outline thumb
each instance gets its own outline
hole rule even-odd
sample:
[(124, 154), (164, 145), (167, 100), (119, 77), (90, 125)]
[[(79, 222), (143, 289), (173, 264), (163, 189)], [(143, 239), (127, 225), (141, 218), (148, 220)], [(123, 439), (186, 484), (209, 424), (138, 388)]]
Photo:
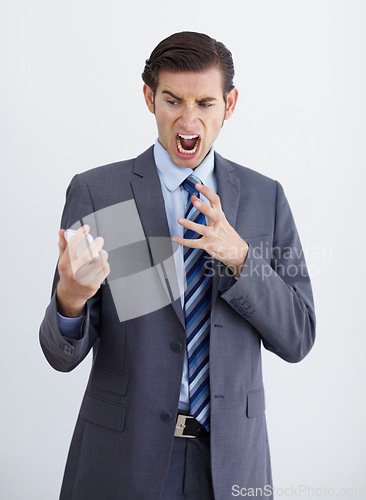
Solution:
[(58, 243), (59, 249), (59, 256), (61, 257), (63, 254), (66, 248), (67, 244), (67, 242), (64, 236), (65, 231), (64, 229), (60, 229), (59, 234), (59, 239)]

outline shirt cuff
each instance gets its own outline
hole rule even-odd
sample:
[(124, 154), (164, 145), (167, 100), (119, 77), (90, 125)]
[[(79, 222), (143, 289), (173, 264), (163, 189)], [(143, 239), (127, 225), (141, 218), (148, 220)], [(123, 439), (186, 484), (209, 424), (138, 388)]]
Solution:
[(75, 318), (66, 317), (57, 312), (57, 316), (59, 329), (62, 335), (67, 338), (77, 340), (81, 338), (82, 336), (81, 328), (85, 317), (85, 314)]

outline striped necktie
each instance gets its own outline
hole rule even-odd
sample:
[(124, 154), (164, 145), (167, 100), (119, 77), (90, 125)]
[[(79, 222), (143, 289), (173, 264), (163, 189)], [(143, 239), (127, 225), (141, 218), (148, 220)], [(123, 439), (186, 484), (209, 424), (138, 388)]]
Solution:
[[(190, 403), (190, 413), (209, 431), (210, 405), (209, 362), (209, 348), (212, 281), (211, 274), (212, 258), (203, 249), (195, 249), (183, 246), (186, 285), (184, 307), (187, 343)], [(196, 182), (202, 183), (197, 177), (190, 175), (181, 185), (190, 193), (185, 218), (200, 224), (205, 224), (205, 216), (194, 207), (191, 201), (191, 195), (200, 196), (195, 187)], [(184, 229), (184, 238), (195, 239), (201, 236), (189, 229)]]

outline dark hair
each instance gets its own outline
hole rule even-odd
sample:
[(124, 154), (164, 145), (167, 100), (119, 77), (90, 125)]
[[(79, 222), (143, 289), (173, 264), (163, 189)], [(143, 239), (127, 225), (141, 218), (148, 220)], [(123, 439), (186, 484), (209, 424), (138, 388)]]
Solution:
[(234, 76), (234, 66), (231, 52), (227, 49), (223, 43), (219, 42), (205, 34), (185, 31), (173, 34), (159, 43), (146, 62), (142, 77), (143, 81), (150, 87), (155, 95), (160, 71), (165, 70), (179, 72), (199, 72), (213, 67), (217, 67), (221, 70), (223, 77), (223, 85), (224, 99), (226, 100), (227, 93), (234, 88), (233, 78)]

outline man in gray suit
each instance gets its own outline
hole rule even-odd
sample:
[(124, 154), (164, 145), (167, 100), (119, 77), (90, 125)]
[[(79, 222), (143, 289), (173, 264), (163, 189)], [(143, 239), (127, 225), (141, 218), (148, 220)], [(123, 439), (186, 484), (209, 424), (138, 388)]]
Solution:
[[(212, 146), (225, 120), (233, 114), (238, 95), (233, 83), (234, 69), (231, 54), (223, 44), (203, 34), (184, 32), (169, 36), (154, 49), (143, 72), (145, 102), (156, 119), (159, 137), (155, 145), (134, 159), (100, 167), (75, 176), (68, 188), (59, 239), (60, 255), (51, 300), (40, 329), (40, 341), (46, 358), (55, 369), (66, 372), (76, 367), (93, 347), (93, 365), (70, 448), (60, 498), (64, 500), (143, 500), (208, 499), (225, 500), (239, 495), (273, 498), (261, 362), (261, 345), (289, 362), (299, 362), (311, 350), (315, 336), (315, 320), (311, 287), (298, 234), (281, 185), (275, 181), (221, 157)], [(64, 231), (68, 227), (76, 231), (67, 243)], [(86, 235), (90, 232), (96, 238), (91, 244)]]

